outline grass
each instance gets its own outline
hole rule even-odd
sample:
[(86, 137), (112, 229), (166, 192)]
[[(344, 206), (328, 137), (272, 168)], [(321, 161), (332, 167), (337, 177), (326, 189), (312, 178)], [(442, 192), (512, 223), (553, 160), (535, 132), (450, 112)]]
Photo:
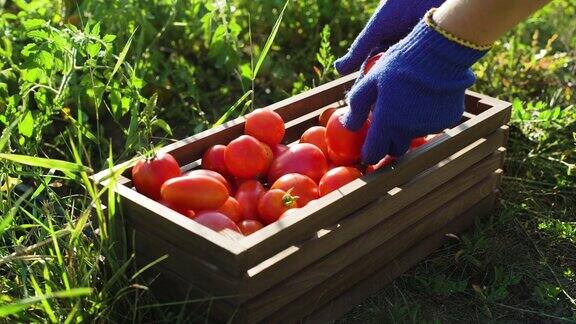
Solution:
[[(203, 308), (202, 300), (162, 305), (147, 288), (149, 282), (141, 276), (145, 270), (134, 266), (134, 256), (114, 239), (122, 233), (113, 223), (119, 212), (100, 208), (102, 202), (113, 203), (117, 198), (107, 190), (99, 191), (87, 180), (91, 173), (181, 137), (206, 129), (226, 118), (233, 117), (337, 77), (331, 65), (355, 37), (376, 1), (292, 1), (283, 9), (284, 2), (254, 2), (241, 0), (214, 3), (200, 0), (103, 1), (33, 0), (0, 2), (0, 160), (0, 322), (72, 322), (91, 321), (114, 322), (188, 322), (203, 319), (185, 311), (186, 307)], [(576, 321), (576, 180), (575, 176), (576, 150), (576, 78), (576, 0), (558, 0), (508, 34), (475, 68), (478, 80), (474, 90), (514, 102), (512, 127), (500, 208), (459, 239), (448, 244), (342, 318), (340, 322), (461, 322), (465, 321), (560, 322)]]

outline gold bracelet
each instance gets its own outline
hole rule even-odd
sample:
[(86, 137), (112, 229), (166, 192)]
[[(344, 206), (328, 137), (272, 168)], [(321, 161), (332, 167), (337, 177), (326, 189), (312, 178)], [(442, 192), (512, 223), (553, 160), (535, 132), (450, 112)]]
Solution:
[(489, 50), (493, 45), (478, 45), (471, 42), (463, 39), (440, 27), (433, 19), (433, 15), (437, 8), (431, 8), (426, 14), (424, 18), (425, 23), (431, 28), (448, 39), (463, 46), (476, 50), (482, 51)]

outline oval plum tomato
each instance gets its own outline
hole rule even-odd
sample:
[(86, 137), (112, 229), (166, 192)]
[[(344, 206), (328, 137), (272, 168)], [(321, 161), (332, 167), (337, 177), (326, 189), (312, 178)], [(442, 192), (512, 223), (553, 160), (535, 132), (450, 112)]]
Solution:
[(161, 193), (162, 199), (179, 209), (206, 210), (206, 209), (215, 210), (225, 203), (229, 196), (228, 188), (221, 182), (211, 177), (203, 175), (197, 175), (191, 176), (189, 175), (170, 179), (163, 184), (161, 188)]
[(368, 174), (373, 173), (374, 171), (391, 164), (396, 158), (389, 155), (386, 155), (385, 157), (376, 164), (368, 166), (365, 173)]
[(292, 208), (282, 213), (278, 219), (278, 220), (298, 214), (300, 212), (300, 208)]
[(176, 211), (181, 214), (189, 218), (194, 218), (195, 216), (195, 212), (192, 210), (180, 209), (174, 208), (174, 206), (167, 202), (163, 200), (158, 201), (165, 206)]
[(232, 194), (232, 187), (229, 181), (223, 176), (217, 172), (211, 170), (197, 169), (186, 173), (185, 175), (188, 176), (204, 175), (210, 177), (211, 177), (219, 181), (223, 184), (225, 185), (228, 190), (229, 194)]
[(269, 145), (279, 144), (283, 139), (285, 132), (285, 125), (281, 116), (274, 111), (266, 109), (257, 109), (246, 115), (245, 129), (244, 134), (250, 135), (263, 142)]
[(360, 153), (370, 125), (370, 124), (367, 120), (361, 128), (356, 133), (345, 128), (340, 121), (340, 117), (346, 112), (348, 108), (340, 108), (331, 116), (326, 128), (326, 139), (328, 150), (328, 156), (331, 161), (338, 165), (343, 165), (343, 166), (356, 164), (360, 159)]
[(328, 156), (328, 150), (326, 142), (326, 128), (321, 126), (313, 126), (305, 131), (301, 136), (300, 143), (307, 143), (312, 144), (316, 146), (321, 149), (325, 156)]
[(178, 163), (173, 156), (168, 153), (158, 153), (153, 157), (148, 159), (144, 158), (139, 160), (132, 169), (132, 179), (137, 191), (154, 200), (159, 200), (161, 196), (160, 193), (160, 189), (163, 183), (169, 179), (180, 176), (182, 174)]
[(262, 143), (252, 136), (243, 135), (230, 142), (226, 148), (224, 156), (225, 163), (227, 168), (232, 175), (238, 178), (247, 179), (251, 179), (263, 174), (267, 171), (270, 163), (268, 152)]
[(353, 167), (338, 167), (328, 171), (322, 178), (319, 183), (319, 192), (321, 196), (324, 196), (331, 192), (340, 188), (356, 179), (360, 178), (362, 174), (359, 170)]
[(266, 143), (261, 143), (264, 148), (265, 148), (267, 160), (267, 167), (264, 173), (267, 174), (269, 168), (272, 162), (273, 162), (274, 156), (273, 152), (269, 145), (265, 144)]
[(229, 229), (240, 233), (240, 230), (236, 224), (225, 215), (219, 212), (213, 211), (204, 211), (199, 213), (193, 220), (217, 232), (220, 232), (226, 229)]
[(420, 137), (413, 138), (410, 144), (410, 149), (414, 149), (428, 142), (427, 137), (428, 136), (424, 136)]
[(331, 116), (337, 109), (336, 107), (329, 107), (322, 111), (322, 112), (319, 117), (319, 122), (320, 126), (326, 127), (327, 124)]
[(224, 154), (226, 149), (226, 145), (214, 145), (205, 151), (202, 158), (202, 168), (204, 169), (211, 170), (217, 172), (225, 177), (231, 176), (226, 166), (224, 159)]
[(326, 158), (320, 149), (311, 144), (305, 143), (300, 143), (292, 146), (285, 152), (272, 162), (268, 175), (269, 183), (274, 183), (277, 179), (286, 174), (293, 173), (297, 173), (305, 175), (309, 177), (316, 182), (327, 172), (327, 162)]
[(258, 209), (258, 203), (261, 197), (265, 194), (266, 190), (261, 183), (255, 180), (249, 180), (242, 182), (238, 188), (235, 197), (237, 201), (242, 207), (242, 218), (246, 220), (248, 219), (253, 220), (259, 220)]
[(287, 192), (283, 190), (279, 189), (271, 189), (262, 196), (259, 201), (258, 206), (258, 210), (260, 217), (264, 224), (270, 224), (278, 220), (278, 219), (283, 213), (292, 208), (297, 208), (298, 206), (297, 202), (294, 196)]
[(288, 150), (288, 146), (281, 144), (276, 144), (278, 145), (273, 145), (269, 147), (271, 148), (273, 155), (274, 159), (275, 159), (281, 154)]
[(230, 218), (233, 222), (237, 223), (237, 222), (241, 221), (242, 217), (242, 207), (234, 197), (229, 197), (225, 203), (216, 210), (216, 211), (221, 213), (225, 215)]
[(242, 220), (238, 225), (238, 226), (240, 230), (243, 235), (247, 236), (263, 228), (263, 226), (259, 221), (253, 220)]
[(376, 54), (368, 59), (364, 66), (363, 72), (364, 74), (368, 74), (368, 73), (376, 63), (381, 57), (383, 54), (384, 56), (384, 52), (382, 52), (377, 54)]
[(286, 191), (290, 191), (293, 196), (297, 197), (298, 206), (303, 207), (308, 204), (309, 201), (319, 198), (319, 193), (317, 184), (313, 181), (310, 177), (296, 173), (291, 173), (282, 176), (271, 185), (271, 189), (280, 189)]

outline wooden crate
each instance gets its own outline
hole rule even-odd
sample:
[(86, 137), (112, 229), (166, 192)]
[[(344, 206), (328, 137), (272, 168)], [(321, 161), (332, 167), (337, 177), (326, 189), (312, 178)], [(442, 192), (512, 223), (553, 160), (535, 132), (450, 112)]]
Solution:
[[(323, 322), (335, 319), (421, 260), (444, 242), (445, 234), (462, 231), (478, 217), (489, 212), (496, 203), (507, 139), (510, 104), (468, 90), (466, 97), (466, 111), (460, 124), (445, 131), (428, 143), (402, 157), (392, 166), (363, 177), (320, 199), (318, 203), (303, 207), (300, 215), (284, 219), (246, 237), (240, 238), (218, 234), (136, 192), (132, 187), (129, 167), (119, 178), (115, 189), (120, 198), (120, 209), (132, 240), (138, 264), (145, 265), (165, 255), (169, 256), (147, 272), (156, 277), (152, 289), (167, 298), (178, 300), (184, 298), (205, 298), (210, 301), (209, 316), (216, 321), (246, 323), (293, 322), (305, 319), (310, 322)], [(328, 106), (342, 106), (345, 93), (354, 82), (356, 75), (350, 75), (267, 107), (279, 113), (287, 123), (286, 143), (297, 141), (304, 130), (316, 124), (319, 114)], [(197, 167), (202, 153), (213, 144), (225, 144), (243, 133), (244, 118), (239, 118), (220, 127), (203, 132), (167, 146), (162, 150), (175, 156), (185, 171)], [(105, 170), (93, 178), (102, 184), (106, 184), (111, 170)]]

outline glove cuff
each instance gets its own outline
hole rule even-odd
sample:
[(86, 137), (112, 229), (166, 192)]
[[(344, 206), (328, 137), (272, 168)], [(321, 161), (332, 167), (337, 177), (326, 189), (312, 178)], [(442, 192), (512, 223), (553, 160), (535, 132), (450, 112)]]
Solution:
[(479, 45), (466, 40), (461, 38), (446, 30), (441, 27), (434, 21), (433, 16), (437, 8), (431, 8), (424, 16), (423, 20), (428, 26), (446, 38), (465, 47), (466, 47), (480, 51), (486, 51), (491, 49), (492, 44), (488, 45)]

